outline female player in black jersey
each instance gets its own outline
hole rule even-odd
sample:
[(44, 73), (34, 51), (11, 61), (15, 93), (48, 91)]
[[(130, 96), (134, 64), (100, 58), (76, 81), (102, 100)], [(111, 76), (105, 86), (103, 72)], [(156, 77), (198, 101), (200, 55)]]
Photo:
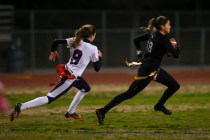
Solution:
[(174, 78), (164, 70), (160, 67), (161, 62), (164, 55), (168, 53), (172, 55), (176, 58), (178, 58), (179, 54), (179, 50), (178, 45), (173, 45), (167, 35), (168, 34), (170, 33), (170, 28), (171, 28), (169, 19), (167, 17), (163, 16), (159, 16), (159, 17), (151, 19), (148, 26), (149, 32), (138, 36), (134, 39), (134, 42), (138, 50), (141, 47), (137, 44), (139, 44), (143, 41), (147, 40), (147, 46), (142, 58), (142, 63), (138, 69), (138, 73), (133, 82), (128, 89), (128, 90), (116, 96), (107, 104), (102, 108), (98, 109), (96, 109), (96, 113), (98, 120), (99, 124), (103, 124), (105, 116), (105, 115), (110, 109), (124, 101), (133, 97), (138, 93), (141, 91), (153, 80), (167, 86), (167, 88), (160, 99), (154, 107), (155, 112), (156, 111), (161, 111), (165, 114), (167, 115), (171, 115), (172, 113), (171, 111), (167, 109), (164, 105), (167, 100), (180, 88), (180, 86)]

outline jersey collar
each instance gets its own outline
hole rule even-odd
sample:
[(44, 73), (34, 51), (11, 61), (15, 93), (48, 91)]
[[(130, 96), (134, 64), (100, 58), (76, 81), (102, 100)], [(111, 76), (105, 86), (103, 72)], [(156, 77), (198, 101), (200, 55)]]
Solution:
[(83, 41), (88, 43), (92, 43), (86, 38), (84, 38)]

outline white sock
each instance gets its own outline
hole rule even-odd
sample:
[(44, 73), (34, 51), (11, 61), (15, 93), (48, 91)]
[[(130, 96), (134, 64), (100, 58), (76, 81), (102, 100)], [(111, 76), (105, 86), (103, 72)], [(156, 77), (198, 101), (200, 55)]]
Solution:
[(73, 114), (75, 112), (76, 108), (80, 102), (86, 94), (86, 92), (79, 90), (81, 91), (78, 91), (76, 95), (74, 97), (73, 101), (72, 101), (68, 110), (69, 115), (70, 114)]
[(49, 103), (48, 102), (48, 97), (46, 96), (42, 96), (44, 97), (39, 97), (33, 100), (29, 101), (25, 103), (22, 103), (22, 105), (20, 109), (21, 111), (26, 109), (38, 106), (45, 104)]

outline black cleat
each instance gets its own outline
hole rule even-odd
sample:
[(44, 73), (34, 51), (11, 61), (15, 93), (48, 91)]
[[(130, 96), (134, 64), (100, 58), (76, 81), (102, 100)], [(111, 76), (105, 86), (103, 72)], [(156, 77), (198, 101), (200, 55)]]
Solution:
[(165, 108), (165, 106), (159, 106), (155, 105), (154, 108), (155, 111), (160, 111), (164, 113), (166, 115), (172, 115), (172, 111), (168, 110), (170, 109)]
[(104, 112), (103, 114), (101, 110), (102, 109), (96, 109), (96, 115), (98, 119), (99, 124), (102, 125), (103, 125), (104, 120), (105, 116)]
[(81, 116), (76, 113), (70, 114), (67, 112), (66, 111), (65, 117), (68, 118), (81, 119)]
[(20, 111), (21, 113), (20, 108), (22, 105), (21, 103), (17, 103), (15, 106), (13, 111), (10, 116), (10, 120), (13, 121), (17, 116), (18, 118)]

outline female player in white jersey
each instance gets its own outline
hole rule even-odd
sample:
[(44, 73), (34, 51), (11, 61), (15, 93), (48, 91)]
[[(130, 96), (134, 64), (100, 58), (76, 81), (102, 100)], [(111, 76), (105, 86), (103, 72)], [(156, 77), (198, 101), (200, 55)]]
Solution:
[(23, 103), (17, 103), (15, 106), (13, 111), (10, 116), (10, 120), (12, 121), (18, 116), (20, 112), (26, 109), (50, 103), (58, 98), (63, 95), (73, 87), (75, 87), (79, 90), (72, 101), (68, 110), (65, 115), (66, 119), (67, 118), (71, 117), (75, 119), (80, 119), (81, 117), (77, 114), (75, 112), (77, 106), (86, 94), (86, 93), (90, 91), (90, 88), (88, 84), (81, 76), (88, 64), (91, 60), (93, 62), (95, 71), (98, 72), (100, 68), (101, 64), (102, 53), (99, 51), (97, 47), (90, 43), (94, 41), (96, 34), (96, 30), (94, 26), (92, 25), (87, 24), (82, 26), (75, 32), (75, 37), (70, 38), (66, 39), (58, 39), (54, 40), (49, 58), (50, 61), (55, 61), (55, 60), (58, 56), (57, 45), (59, 44), (63, 44), (67, 45), (68, 48), (70, 48), (70, 57), (69, 62), (65, 65), (59, 65), (57, 66), (57, 70), (60, 75), (60, 82), (45, 96), (39, 97), (33, 100)]

